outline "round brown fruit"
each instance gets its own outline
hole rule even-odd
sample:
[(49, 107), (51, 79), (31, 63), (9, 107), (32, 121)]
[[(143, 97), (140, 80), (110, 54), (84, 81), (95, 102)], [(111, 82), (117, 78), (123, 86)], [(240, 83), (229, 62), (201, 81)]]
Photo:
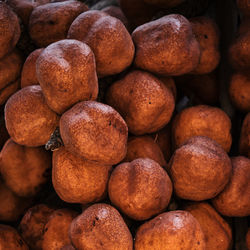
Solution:
[(99, 203), (92, 205), (83, 211), (84, 212), (72, 221), (69, 232), (70, 238), (74, 247), (79, 250), (90, 249), (100, 249), (117, 250), (115, 249), (132, 250), (133, 248), (133, 241), (132, 236), (123, 219), (117, 210), (111, 206), (107, 204)]
[(166, 171), (156, 162), (148, 158), (140, 158), (130, 162), (122, 163), (115, 168), (111, 174), (108, 187), (108, 191), (111, 202), (125, 214), (131, 218), (137, 220), (145, 220), (162, 212), (168, 206), (172, 193), (172, 183)]
[(250, 158), (250, 113), (248, 113), (245, 117), (243, 121), (243, 122), (241, 130), (239, 145), (239, 150), (240, 154), (245, 156), (249, 158)]
[(181, 198), (190, 200), (199, 201), (213, 198), (223, 190), (231, 177), (232, 168), (230, 159), (222, 147), (213, 140), (207, 137), (197, 136), (189, 139), (176, 150), (171, 159), (169, 164), (170, 166), (170, 175), (176, 195)]
[(46, 103), (41, 87), (38, 85), (31, 85), (33, 86), (28, 86), (18, 91), (9, 98), (5, 106), (5, 115), (6, 127), (11, 138), (17, 143), (21, 145), (32, 147), (41, 146), (46, 144), (54, 130), (58, 126), (58, 122), (59, 118), (56, 113), (51, 110)]
[(194, 250), (205, 250), (206, 248), (204, 235), (200, 225), (196, 219), (190, 213), (186, 211), (178, 210), (174, 211), (163, 213), (152, 219), (146, 222), (139, 227), (136, 234), (135, 239), (134, 250), (157, 250), (161, 249), (164, 250), (171, 249)]
[(107, 165), (113, 165), (118, 163), (125, 157), (127, 149), (127, 142), (128, 132), (127, 125), (118, 112), (111, 107), (105, 104), (93, 101), (84, 101), (86, 102), (81, 102), (75, 105), (61, 116), (60, 123), (60, 133), (66, 150), (87, 160), (93, 161), (100, 164)]

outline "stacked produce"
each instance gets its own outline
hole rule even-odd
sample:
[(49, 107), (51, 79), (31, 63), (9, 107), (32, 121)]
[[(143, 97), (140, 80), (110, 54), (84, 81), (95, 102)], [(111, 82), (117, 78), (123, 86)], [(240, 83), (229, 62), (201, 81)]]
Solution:
[[(244, 0), (236, 2), (242, 17), (238, 33), (227, 50), (230, 72), (227, 94), (235, 111), (234, 115), (226, 113), (221, 103), (222, 89), (219, 85), (219, 71), (225, 57), (220, 48), (223, 42), (218, 25), (208, 9), (214, 7), (214, 2), (187, 0), (89, 1), (81, 2), (76, 0), (52, 1), (9, 0), (0, 2), (0, 92), (1, 115), (0, 192), (0, 249), (42, 249), (51, 250), (94, 249), (119, 250), (227, 249), (238, 248), (238, 239), (234, 233), (234, 219), (239, 216), (246, 222), (240, 241), (241, 246), (250, 248), (250, 234), (248, 217), (250, 213), (250, 55), (249, 4)], [(237, 123), (240, 130), (235, 130)]]

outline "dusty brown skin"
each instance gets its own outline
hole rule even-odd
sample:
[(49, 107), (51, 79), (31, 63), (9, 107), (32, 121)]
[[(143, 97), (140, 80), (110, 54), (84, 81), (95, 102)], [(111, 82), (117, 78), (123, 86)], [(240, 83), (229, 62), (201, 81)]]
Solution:
[(72, 203), (79, 203), (84, 204), (96, 202), (102, 199), (106, 196), (106, 192), (111, 166), (102, 165), (84, 160), (66, 151), (64, 147), (62, 147), (58, 150), (53, 152), (53, 158), (52, 179), (53, 185), (55, 190), (61, 199), (67, 202)]
[(10, 226), (6, 225), (0, 224), (0, 249), (6, 249), (25, 250), (29, 250), (29, 248), (22, 238), (16, 230), (16, 229)]
[(248, 16), (250, 16), (250, 2), (247, 0), (237, 0), (237, 5), (239, 9), (243, 14), (243, 15)]
[(135, 61), (135, 66), (142, 69), (161, 75), (181, 75), (189, 72), (195, 69), (199, 63), (200, 51), (199, 45), (192, 32), (192, 28), (190, 23), (184, 16), (176, 14), (168, 15), (140, 26), (133, 31), (132, 36), (136, 48)]
[(67, 245), (63, 246), (60, 250), (74, 250), (76, 249), (72, 246), (74, 245), (69, 244), (71, 245)]
[(250, 184), (249, 179), (250, 181), (250, 159), (242, 156), (232, 157), (232, 174), (231, 178), (229, 182), (223, 191), (216, 197), (212, 201), (213, 204), (217, 211), (226, 216), (238, 217), (249, 216), (250, 214)]
[(92, 250), (98, 249), (113, 250), (119, 249), (128, 250), (133, 250), (133, 241), (132, 236), (123, 219), (117, 210), (113, 207), (107, 204), (101, 203), (97, 203), (87, 208), (84, 212), (72, 221), (70, 228), (69, 233), (71, 241), (74, 247), (79, 250), (83, 250), (87, 249)]
[[(245, 30), (245, 27), (243, 28), (239, 27), (239, 31), (238, 34), (235, 39), (232, 43), (229, 49), (229, 60), (232, 66), (235, 70), (245, 72), (249, 72), (250, 66), (250, 29)], [(246, 25), (243, 21), (242, 25)]]
[(77, 104), (63, 114), (60, 120), (60, 131), (66, 150), (87, 160), (106, 165), (113, 165), (118, 163), (126, 156), (128, 130), (127, 125), (118, 112), (108, 105), (93, 101), (85, 101)]
[(18, 91), (9, 98), (5, 106), (5, 115), (6, 127), (12, 139), (17, 143), (21, 145), (33, 147), (45, 145), (53, 132), (58, 125), (58, 118), (57, 114), (50, 109), (46, 103), (40, 85), (32, 85), (32, 86), (28, 86)]
[(76, 39), (88, 44), (95, 54), (96, 64), (97, 73), (98, 77), (102, 77), (119, 73), (128, 67), (132, 62), (134, 55), (134, 45), (131, 37), (127, 30), (123, 24), (120, 20), (105, 13), (101, 11), (92, 10), (87, 12), (83, 13), (76, 18), (70, 27), (68, 34), (68, 38), (72, 39)]
[(232, 76), (230, 83), (229, 92), (230, 98), (236, 108), (244, 112), (250, 112), (250, 74), (246, 74), (236, 73)]
[(107, 92), (106, 100), (108, 104), (115, 108), (124, 118), (128, 126), (130, 132), (135, 135), (141, 135), (155, 132), (165, 126), (169, 121), (173, 112), (175, 104), (174, 98), (172, 92), (157, 78), (151, 74), (144, 71), (135, 70), (128, 73), (125, 77), (111, 85)]
[(155, 161), (163, 167), (166, 167), (166, 162), (163, 154), (160, 147), (151, 136), (138, 136), (136, 137), (130, 137), (128, 140), (127, 148), (127, 152), (126, 157), (122, 160), (125, 162), (130, 162), (138, 158), (149, 158)]
[(40, 250), (42, 249), (42, 238), (44, 231), (44, 227), (48, 221), (49, 217), (52, 213), (54, 210), (46, 205), (42, 204), (39, 204), (34, 206), (27, 210), (22, 219), (19, 225), (18, 229), (20, 233), (20, 234), (28, 245), (29, 245), (31, 249), (35, 249)]
[(71, 243), (70, 240), (68, 233), (70, 225), (72, 221), (77, 215), (75, 211), (67, 209), (59, 209), (57, 210), (56, 210), (51, 214), (49, 219), (44, 228), (44, 231), (42, 243), (42, 249), (45, 250), (60, 250), (62, 247)]
[(39, 85), (39, 84), (36, 73), (36, 62), (38, 58), (44, 49), (42, 48), (34, 50), (28, 57), (27, 57), (25, 62), (24, 63), (21, 74), (21, 88), (32, 85)]
[(137, 220), (145, 220), (162, 212), (167, 206), (170, 200), (172, 193), (172, 183), (166, 171), (156, 162), (148, 158), (140, 158), (129, 162), (123, 163), (117, 166), (113, 171), (110, 177), (108, 189), (109, 197), (112, 203), (117, 207), (125, 214), (131, 218)]
[(157, 250), (159, 249), (164, 250), (172, 249), (193, 250), (205, 250), (206, 248), (204, 236), (200, 225), (196, 219), (190, 213), (186, 211), (178, 210), (174, 211), (163, 213), (152, 219), (148, 221), (139, 227), (135, 237), (134, 250)]
[(42, 188), (49, 178), (49, 173), (51, 170), (51, 157), (50, 153), (43, 148), (39, 147), (27, 147), (20, 145), (16, 144), (13, 140), (9, 139), (5, 144), (0, 154), (0, 171), (3, 179), (8, 187), (17, 195), (21, 197), (28, 197), (35, 196)]
[(94, 100), (96, 99), (98, 92), (98, 84), (95, 63), (95, 57), (88, 45), (79, 41), (71, 39), (66, 39), (54, 43), (45, 48), (37, 60), (36, 65), (36, 73), (38, 81), (43, 91), (48, 106), (57, 113), (61, 114), (79, 101)]
[(217, 249), (226, 250), (231, 249), (232, 243), (232, 230), (229, 225), (212, 206), (205, 202), (200, 203), (195, 203), (185, 206), (185, 210), (189, 212), (196, 218), (200, 225), (205, 237), (206, 249)]
[(167, 8), (171, 8), (176, 6), (184, 2), (186, 0), (142, 0), (146, 3), (150, 5), (153, 5), (159, 7)]
[(52, 43), (66, 38), (68, 30), (71, 24), (78, 15), (83, 12), (88, 10), (88, 8), (85, 4), (78, 1), (71, 0), (67, 1), (50, 3), (36, 7), (32, 12), (30, 16), (29, 25), (29, 32), (31, 39), (35, 42), (37, 46), (41, 47), (45, 47)]
[(31, 203), (29, 199), (23, 198), (16, 196), (0, 179), (0, 198), (1, 202), (0, 211), (0, 221), (2, 221), (9, 222), (18, 220), (19, 218), (25, 211), (30, 205), (30, 203)]
[(0, 60), (0, 105), (4, 104), (7, 99), (15, 92), (16, 92), (20, 85), (20, 81), (19, 80), (23, 62), (22, 56), (20, 54), (17, 50), (14, 50), (13, 52), (1, 59)]
[(192, 102), (193, 103), (197, 105), (203, 104), (212, 105), (217, 105), (219, 101), (219, 89), (218, 87), (219, 83), (214, 72), (212, 72), (212, 73), (200, 75), (185, 75), (177, 77), (175, 79), (176, 84), (181, 93), (189, 97), (189, 98)]
[(175, 82), (172, 77), (158, 77), (160, 81), (161, 80), (168, 89), (172, 91), (175, 101), (177, 96), (177, 91), (176, 87)]
[(225, 187), (230, 180), (232, 169), (231, 161), (227, 154), (220, 145), (210, 138), (201, 136), (197, 136), (189, 139), (175, 151), (170, 161), (170, 175), (176, 195), (181, 198), (190, 200), (199, 201), (212, 198), (219, 194)]
[(101, 10), (102, 11), (110, 15), (111, 16), (116, 18), (120, 20), (129, 31), (129, 24), (128, 20), (122, 11), (120, 7), (114, 6), (111, 5), (111, 6), (106, 7)]
[(231, 131), (231, 123), (230, 119), (224, 111), (216, 107), (209, 106), (205, 105), (198, 105), (196, 106), (190, 107), (183, 110), (175, 117), (173, 122), (172, 131), (173, 140), (175, 148), (177, 148), (184, 142), (188, 139), (193, 136), (206, 136), (214, 140), (221, 145), (226, 152), (230, 151), (232, 140), (230, 129)]
[(1, 59), (6, 55), (12, 51), (16, 45), (19, 39), (20, 35), (20, 27), (17, 15), (14, 13), (8, 5), (1, 1), (0, 4), (0, 24), (1, 22), (0, 29), (0, 59)]
[(191, 23), (193, 32), (198, 42), (199, 42), (201, 54), (198, 66), (190, 73), (197, 74), (206, 74), (211, 72), (216, 68), (219, 63), (220, 59), (219, 44), (219, 31), (217, 26), (213, 19), (203, 16), (199, 16), (201, 17), (196, 17), (189, 20)]
[(239, 146), (239, 152), (240, 154), (245, 156), (249, 158), (250, 158), (250, 113), (248, 113), (245, 117), (242, 125), (240, 137)]

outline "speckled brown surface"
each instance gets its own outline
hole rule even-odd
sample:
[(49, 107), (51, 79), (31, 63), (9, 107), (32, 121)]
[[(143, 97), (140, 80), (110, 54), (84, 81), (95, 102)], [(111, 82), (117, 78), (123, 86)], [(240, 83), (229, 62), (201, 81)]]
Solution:
[(48, 106), (57, 113), (61, 114), (79, 101), (94, 100), (97, 98), (98, 92), (98, 82), (96, 72), (95, 56), (89, 46), (79, 41), (71, 39), (64, 39), (50, 45), (46, 48), (44, 50), (38, 58), (36, 64), (36, 73), (38, 81), (43, 91)]
[(236, 108), (244, 112), (250, 112), (250, 74), (248, 74), (236, 73), (232, 75), (229, 88), (229, 93), (231, 101), (232, 101)]
[(174, 98), (172, 93), (161, 81), (151, 74), (144, 71), (135, 70), (130, 72), (123, 78), (115, 83), (108, 89), (106, 99), (108, 104), (115, 108), (124, 118), (127, 123), (130, 132), (136, 135), (140, 135), (148, 133), (152, 133), (164, 127), (170, 121), (174, 108)]
[(245, 117), (242, 125), (240, 137), (239, 146), (239, 152), (240, 154), (245, 156), (249, 158), (250, 158), (250, 113), (248, 113)]
[(229, 152), (231, 145), (232, 141), (231, 132), (231, 120), (223, 110), (216, 107), (209, 106), (205, 105), (199, 105), (190, 107), (183, 110), (174, 118), (172, 130), (173, 141), (176, 149), (184, 142), (188, 139), (193, 136), (206, 136), (214, 140), (218, 143), (223, 147), (225, 151)]
[(191, 73), (196, 74), (206, 74), (211, 72), (216, 68), (219, 63), (220, 59), (219, 44), (219, 30), (216, 23), (211, 18), (203, 16), (192, 18), (189, 20), (191, 23), (193, 32), (198, 42), (199, 42), (200, 48), (201, 53), (199, 63), (197, 66)]
[(23, 65), (21, 75), (21, 88), (32, 85), (38, 85), (39, 83), (36, 74), (36, 62), (38, 58), (44, 49), (45, 48), (41, 48), (35, 50), (31, 53), (29, 55), (26, 59)]
[(24, 197), (29, 197), (34, 196), (42, 189), (44, 184), (50, 179), (48, 173), (51, 169), (51, 157), (50, 153), (43, 148), (39, 147), (27, 147), (16, 144), (13, 140), (9, 139), (5, 144), (2, 150), (0, 155), (1, 159), (1, 163), (0, 167), (1, 175), (7, 186), (15, 193), (19, 196)]
[(177, 149), (171, 158), (170, 163), (170, 176), (173, 183), (175, 194), (180, 198), (189, 200), (200, 201), (213, 198), (223, 190), (231, 177), (232, 168), (230, 159), (227, 154), (223, 149), (223, 148), (210, 138), (201, 136), (191, 138), (185, 143)]
[(0, 249), (7, 249), (24, 250), (28, 250), (29, 248), (19, 234), (16, 229), (10, 226), (6, 225), (0, 225)]
[(135, 243), (134, 250), (148, 250), (171, 249), (194, 250), (206, 250), (204, 235), (200, 226), (197, 220), (188, 212), (178, 210), (174, 211), (163, 213), (159, 215), (153, 219), (147, 222), (140, 226), (136, 234)]
[(55, 112), (52, 111), (47, 105), (40, 86), (38, 85), (34, 85), (23, 88), (11, 96), (8, 100), (5, 106), (5, 115), (6, 127), (11, 137), (16, 143), (27, 146), (41, 146), (47, 143), (51, 135), (54, 131), (58, 124), (59, 119)]
[(20, 33), (21, 33), (20, 27), (17, 15), (14, 13), (8, 5), (1, 1), (0, 4), (0, 59), (2, 58), (13, 50), (20, 37)]
[(195, 38), (194, 34), (192, 32), (192, 28), (190, 23), (184, 16), (176, 14), (170, 14), (172, 15), (167, 15), (159, 19), (147, 23), (138, 27), (133, 31), (132, 36), (136, 48), (135, 59), (135, 66), (142, 69), (158, 74), (165, 75), (179, 75), (187, 73), (195, 69), (199, 63), (200, 51), (199, 44)]
[(109, 182), (108, 190), (110, 201), (125, 214), (131, 218), (137, 220), (145, 220), (162, 212), (167, 206), (170, 200), (172, 193), (172, 183), (166, 171), (156, 162), (148, 158), (138, 158), (138, 159), (118, 165), (111, 174)]
[(166, 162), (164, 158), (163, 152), (162, 152), (160, 147), (159, 146), (152, 137), (145, 135), (144, 136), (130, 137), (128, 140), (127, 148), (127, 152), (126, 157), (122, 160), (125, 162), (129, 162), (138, 158), (149, 158), (155, 161), (163, 167), (166, 167)]
[(20, 233), (20, 234), (28, 245), (33, 249), (42, 250), (42, 238), (44, 231), (44, 227), (46, 224), (50, 216), (54, 210), (46, 205), (42, 204), (38, 204), (28, 209), (25, 213), (21, 221), (20, 222), (18, 229)]
[(88, 44), (93, 51), (95, 55), (96, 62), (97, 68), (97, 73), (98, 77), (102, 77), (119, 73), (127, 68), (132, 62), (134, 55), (134, 45), (131, 37), (124, 25), (120, 20), (105, 13), (101, 11), (92, 10), (81, 14), (74, 21), (70, 27), (68, 34), (68, 38), (73, 39), (79, 40)]
[(31, 39), (35, 42), (38, 47), (45, 47), (52, 43), (66, 38), (68, 30), (71, 24), (78, 15), (83, 12), (88, 10), (88, 8), (85, 4), (78, 1), (72, 0), (68, 0), (70, 1), (66, 1), (50, 3), (38, 6), (33, 10), (30, 16), (29, 25), (29, 32)]
[(79, 250), (92, 249), (90, 250), (98, 249), (102, 249), (115, 250), (119, 249), (126, 250), (133, 250), (133, 240), (131, 234), (119, 212), (113, 207), (107, 204), (98, 203), (89, 207), (80, 215), (73, 221), (70, 227), (69, 234), (74, 247)]
[(217, 211), (226, 216), (239, 217), (246, 216), (250, 216), (250, 198), (249, 200), (250, 194), (250, 159), (242, 156), (241, 156), (231, 158), (232, 162), (232, 176), (229, 182), (223, 191), (216, 197), (212, 201), (213, 204)]
[(106, 192), (111, 166), (102, 165), (84, 160), (83, 159), (72, 154), (65, 150), (63, 146), (57, 150), (53, 152), (53, 158), (52, 179), (53, 185), (55, 190), (61, 199), (67, 202), (72, 203), (78, 203), (85, 204), (89, 203), (96, 202), (102, 199), (106, 196)]
[(0, 105), (4, 104), (8, 97), (15, 92), (16, 92), (20, 85), (20, 81), (19, 80), (22, 68), (23, 61), (22, 57), (18, 51), (16, 50), (15, 50), (0, 60)]
[(127, 125), (118, 112), (108, 105), (93, 101), (84, 101), (86, 102), (81, 102), (75, 105), (69, 110), (63, 114), (60, 120), (60, 133), (66, 149), (72, 153), (91, 161), (99, 162), (100, 164), (111, 165), (117, 164), (125, 157), (127, 148), (127, 140), (128, 132)]
[(69, 209), (59, 209), (57, 210), (56, 210), (51, 214), (49, 219), (44, 228), (44, 232), (42, 242), (42, 248), (43, 250), (60, 249), (64, 246), (71, 243), (68, 232), (69, 232), (69, 228), (72, 221), (78, 214), (74, 211)]
[(232, 230), (228, 223), (224, 220), (221, 216), (209, 203), (205, 202), (195, 203), (185, 206), (185, 210), (189, 212), (197, 219), (200, 224), (205, 237), (206, 249), (217, 249), (226, 250), (231, 249), (232, 245)]

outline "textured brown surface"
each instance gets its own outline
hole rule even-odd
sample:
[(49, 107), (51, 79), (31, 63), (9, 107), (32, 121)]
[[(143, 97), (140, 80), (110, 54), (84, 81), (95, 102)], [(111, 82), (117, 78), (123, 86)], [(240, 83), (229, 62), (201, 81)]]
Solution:
[(92, 10), (81, 14), (76, 18), (70, 27), (68, 34), (68, 38), (73, 39), (79, 40), (88, 44), (93, 51), (95, 55), (97, 69), (97, 73), (98, 77), (101, 77), (116, 74), (121, 72), (129, 66), (132, 62), (134, 54), (134, 45), (131, 37), (124, 25), (120, 20), (105, 13), (101, 11)]
[(166, 162), (164, 158), (164, 156), (159, 145), (155, 142), (153, 138), (149, 136), (138, 136), (136, 137), (130, 137), (128, 140), (127, 148), (127, 152), (126, 157), (122, 160), (125, 162), (129, 162), (138, 158), (149, 158), (155, 161), (163, 167), (166, 167)]
[(17, 91), (20, 87), (20, 79), (17, 79), (17, 80), (10, 83), (6, 86), (0, 90), (0, 105), (3, 105), (9, 97)]
[(91, 250), (100, 249), (114, 250), (118, 249), (127, 250), (133, 250), (133, 240), (130, 232), (121, 216), (117, 210), (110, 205), (101, 203), (97, 203), (89, 207), (80, 215), (75, 219), (73, 221), (70, 227), (69, 234), (74, 247), (79, 250), (83, 250), (87, 249)]
[(151, 74), (144, 71), (135, 70), (130, 72), (122, 79), (114, 83), (108, 90), (106, 99), (108, 104), (115, 108), (124, 118), (127, 123), (130, 132), (136, 135), (140, 135), (155, 132), (165, 126), (169, 121), (172, 115), (175, 106), (173, 94), (160, 80)]
[(236, 73), (232, 75), (232, 76), (229, 89), (229, 93), (231, 100), (237, 109), (238, 109), (244, 112), (250, 112), (250, 74), (246, 74)]
[(239, 9), (243, 14), (243, 15), (248, 16), (250, 16), (250, 4), (249, 0), (237, 0), (236, 3), (237, 1), (237, 5)]
[(110, 177), (108, 189), (110, 201), (125, 214), (135, 220), (145, 220), (164, 211), (170, 200), (172, 193), (172, 183), (166, 171), (156, 162), (148, 158), (140, 158), (129, 162), (123, 163), (117, 166), (113, 171)]
[(250, 159), (242, 156), (232, 157), (232, 176), (229, 182), (223, 191), (216, 197), (212, 200), (213, 204), (217, 211), (226, 216), (241, 217), (250, 215)]
[(184, 16), (176, 14), (168, 15), (140, 26), (133, 31), (132, 36), (136, 48), (135, 59), (135, 66), (153, 73), (164, 75), (179, 75), (187, 73), (195, 69), (199, 62), (200, 52), (199, 44), (192, 33), (192, 28), (190, 23)]
[(28, 245), (29, 245), (31, 249), (41, 250), (42, 248), (42, 238), (44, 230), (44, 226), (45, 226), (50, 216), (54, 210), (43, 204), (39, 204), (34, 206), (27, 210), (20, 223), (18, 229), (20, 233), (20, 234)]
[(250, 158), (250, 113), (248, 113), (245, 117), (242, 125), (240, 137), (239, 146), (239, 152), (240, 154), (245, 156), (249, 158)]
[(79, 41), (71, 39), (65, 39), (47, 46), (37, 60), (36, 69), (37, 78), (43, 91), (48, 106), (57, 113), (61, 114), (79, 101), (94, 100), (97, 98), (98, 90), (98, 84), (95, 63), (95, 56), (89, 46)]
[(51, 135), (54, 131), (58, 124), (58, 117), (55, 112), (49, 109), (46, 103), (40, 86), (34, 85), (23, 88), (11, 96), (8, 100), (5, 106), (5, 115), (6, 127), (11, 137), (16, 143), (27, 146), (41, 146), (47, 143)]
[(26, 59), (23, 66), (21, 74), (21, 88), (32, 85), (38, 85), (39, 83), (36, 74), (36, 62), (38, 58), (44, 49), (42, 48), (41, 48), (33, 51)]
[(28, 250), (29, 248), (21, 237), (18, 233), (13, 227), (6, 225), (1, 224), (0, 227), (0, 249), (6, 249), (24, 250)]
[(56, 210), (51, 214), (49, 219), (44, 228), (44, 231), (42, 243), (42, 249), (45, 250), (61, 250), (62, 247), (71, 243), (70, 241), (69, 234), (68, 235), (70, 225), (72, 221), (77, 215), (75, 211), (67, 209), (60, 209)]
[(198, 105), (196, 106), (190, 107), (183, 110), (174, 118), (172, 130), (173, 141), (176, 149), (177, 148), (188, 139), (193, 136), (206, 136), (214, 140), (222, 146), (227, 153), (230, 150), (232, 141), (231, 132), (231, 121), (225, 112), (219, 108), (205, 105)]
[(159, 215), (153, 219), (147, 222), (140, 226), (136, 234), (135, 241), (135, 250), (158, 250), (160, 249), (164, 250), (171, 249), (194, 250), (206, 250), (204, 235), (202, 231), (201, 227), (197, 220), (188, 212), (179, 210), (163, 213)]
[(191, 23), (193, 32), (198, 42), (199, 42), (201, 54), (198, 66), (190, 73), (197, 74), (206, 74), (211, 72), (216, 68), (219, 63), (220, 58), (219, 45), (219, 31), (217, 26), (213, 19), (203, 16), (199, 16), (201, 17), (196, 17), (189, 20)]
[(20, 27), (17, 15), (14, 13), (8, 5), (1, 1), (0, 4), (0, 59), (4, 57), (6, 55), (13, 50), (20, 36)]
[(205, 237), (206, 249), (210, 250), (214, 250), (218, 249), (225, 250), (231, 249), (232, 243), (232, 230), (229, 225), (220, 215), (209, 203), (204, 202), (202, 203), (194, 203), (185, 207), (185, 210), (189, 212), (197, 219), (200, 224)]
[(223, 149), (223, 148), (210, 138), (201, 136), (189, 138), (189, 140), (175, 151), (170, 161), (170, 174), (176, 195), (181, 198), (190, 200), (199, 201), (213, 198), (223, 190), (231, 177), (232, 168), (230, 159), (227, 154)]
[(5, 144), (0, 154), (0, 171), (3, 179), (8, 187), (17, 195), (23, 197), (28, 197), (36, 195), (43, 187), (48, 180), (49, 174), (47, 173), (51, 171), (51, 157), (50, 153), (43, 148), (39, 147), (31, 148), (33, 147), (27, 147), (16, 144), (13, 140), (9, 139)]
[(29, 25), (29, 33), (32, 40), (40, 47), (45, 47), (52, 43), (66, 38), (68, 30), (71, 24), (78, 15), (83, 12), (88, 10), (88, 8), (85, 4), (78, 1), (72, 0), (68, 0), (70, 1), (66, 1), (50, 3), (36, 7), (32, 12), (30, 16)]
[(53, 158), (52, 179), (54, 188), (57, 193), (61, 199), (67, 202), (74, 203), (78, 203), (85, 204), (93, 202), (97, 202), (106, 196), (106, 190), (108, 182), (109, 176), (109, 171), (111, 170), (111, 166), (107, 166), (87, 161), (70, 153), (66, 151), (64, 147), (62, 147), (53, 153)]
[(60, 120), (60, 132), (66, 149), (72, 153), (91, 161), (99, 162), (100, 164), (111, 165), (119, 163), (126, 155), (128, 130), (125, 122), (119, 114), (118, 112), (108, 105), (93, 101), (84, 101), (86, 102), (81, 102), (75, 105), (69, 110), (63, 114)]
[(0, 199), (1, 203), (0, 210), (0, 221), (2, 221), (9, 222), (18, 220), (19, 218), (25, 211), (30, 205), (30, 200), (16, 196), (0, 179)]

